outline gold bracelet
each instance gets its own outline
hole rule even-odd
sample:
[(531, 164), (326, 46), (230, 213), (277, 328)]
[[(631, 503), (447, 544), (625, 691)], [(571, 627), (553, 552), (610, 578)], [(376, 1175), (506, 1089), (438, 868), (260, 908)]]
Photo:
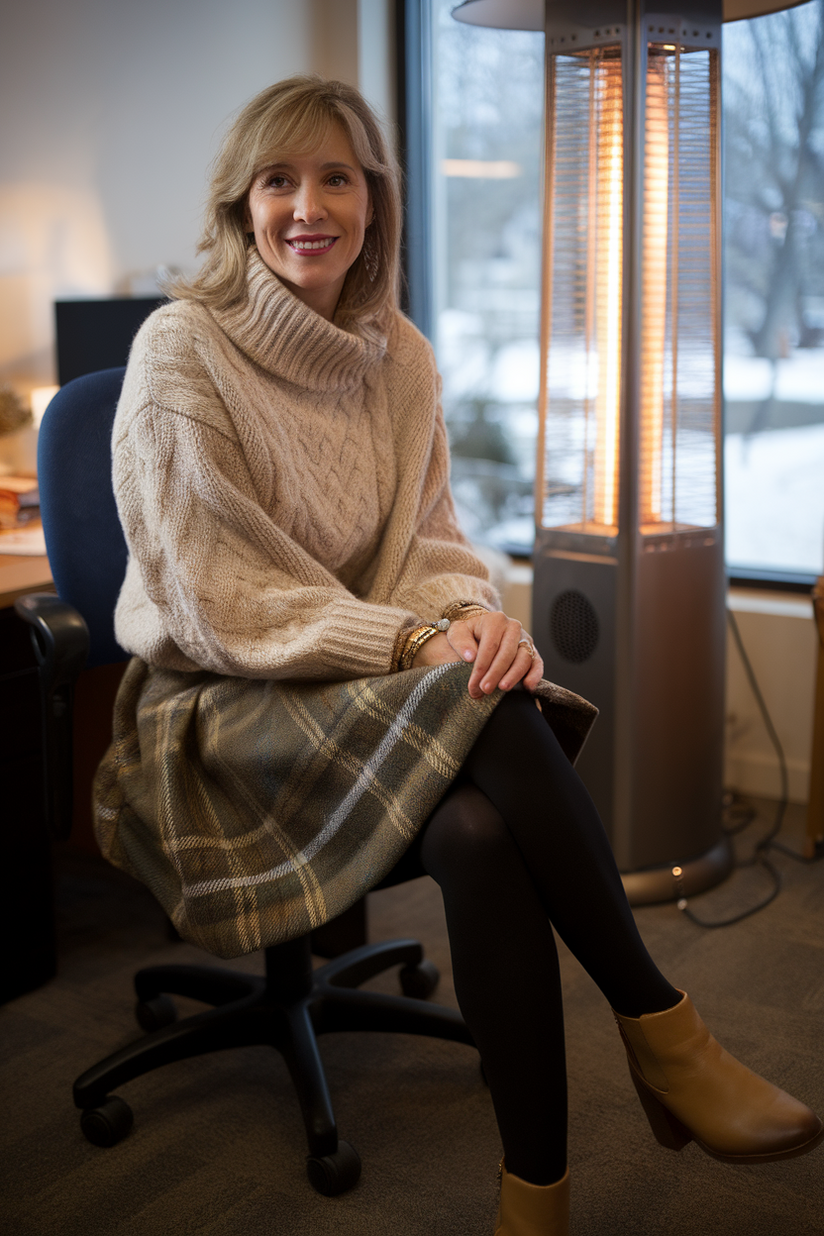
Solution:
[(395, 640), (390, 666), (390, 673), (398, 672), (401, 667), (401, 661), (406, 643), (414, 628), (409, 626), (404, 626), (398, 633)]
[(450, 603), (443, 611), (443, 617), (452, 621), (460, 621), (476, 615), (489, 613), (490, 611), (485, 607), (476, 602), (462, 600)]
[(401, 670), (407, 670), (412, 668), (412, 663), (417, 652), (431, 638), (438, 633), (437, 628), (428, 623), (414, 629), (408, 636), (398, 665)]
[(420, 625), (408, 633), (399, 659), (398, 668), (402, 670), (412, 668), (412, 663), (417, 652), (430, 638), (449, 629), (450, 622), (448, 618), (443, 617), (433, 622), (425, 623)]

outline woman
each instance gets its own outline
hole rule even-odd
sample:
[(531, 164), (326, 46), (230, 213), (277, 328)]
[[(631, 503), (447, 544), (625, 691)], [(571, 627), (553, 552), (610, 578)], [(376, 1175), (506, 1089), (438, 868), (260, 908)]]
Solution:
[(396, 307), (400, 210), (397, 174), (369, 108), (355, 90), (339, 83), (297, 77), (264, 91), (244, 109), (226, 139), (212, 175), (202, 272), (147, 321), (133, 347), (114, 432), (114, 480), (131, 558), (116, 615), (118, 640), (134, 654), (118, 699), (114, 742), (97, 780), (98, 831), (104, 853), (152, 886), (184, 935), (227, 957), (294, 936), (339, 913), (392, 870), (433, 876), (443, 890), (459, 1004), (480, 1050), (505, 1150), (497, 1233), (518, 1236), (568, 1232), (566, 1093), (562, 1007), (554, 926), (614, 1008), (637, 1091), (659, 1141), (677, 1149), (694, 1137), (708, 1153), (740, 1163), (805, 1153), (824, 1137), (821, 1122), (809, 1109), (732, 1060), (711, 1038), (689, 1000), (660, 974), (640, 939), (601, 823), (571, 763), (593, 718), (592, 706), (542, 680), (542, 662), (526, 632), (499, 610), (487, 574), (456, 525), (448, 483), (448, 456), (432, 350)]

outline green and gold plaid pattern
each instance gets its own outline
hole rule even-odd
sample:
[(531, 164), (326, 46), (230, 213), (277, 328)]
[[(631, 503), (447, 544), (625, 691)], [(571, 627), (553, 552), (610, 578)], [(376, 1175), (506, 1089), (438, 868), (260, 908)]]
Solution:
[[(183, 938), (227, 959), (299, 936), (343, 912), (393, 868), (449, 786), (501, 694), (473, 701), (466, 690), (470, 667), (454, 664), (338, 683), (286, 682), (154, 669), (135, 657), (128, 667), (117, 698), (113, 742), (99, 770), (95, 786), (96, 832), (106, 858), (149, 886)], [(590, 704), (551, 683), (539, 687), (543, 711), (571, 759), (575, 758), (597, 712)]]

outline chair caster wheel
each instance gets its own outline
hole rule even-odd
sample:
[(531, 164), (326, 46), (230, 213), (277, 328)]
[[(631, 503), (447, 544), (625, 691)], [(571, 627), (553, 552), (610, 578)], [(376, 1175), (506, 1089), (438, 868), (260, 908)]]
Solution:
[(331, 1155), (320, 1157), (307, 1157), (307, 1172), (309, 1180), (314, 1189), (325, 1196), (335, 1196), (353, 1187), (357, 1182), (361, 1173), (361, 1161), (356, 1150), (347, 1141), (339, 1140), (337, 1150)]
[(145, 1032), (152, 1032), (172, 1024), (177, 1020), (177, 1009), (172, 999), (166, 995), (160, 995), (149, 1000), (144, 1001), (138, 1000), (135, 1006), (135, 1015), (139, 1025)]
[(86, 1110), (82, 1113), (80, 1121), (82, 1132), (88, 1141), (97, 1146), (107, 1148), (114, 1146), (128, 1135), (133, 1123), (133, 1114), (127, 1103), (117, 1096), (108, 1096), (98, 1107)]
[(416, 965), (407, 965), (402, 967), (400, 971), (400, 982), (404, 996), (420, 999), (427, 999), (435, 990), (438, 984), (440, 976), (437, 968), (430, 960), (424, 959)]

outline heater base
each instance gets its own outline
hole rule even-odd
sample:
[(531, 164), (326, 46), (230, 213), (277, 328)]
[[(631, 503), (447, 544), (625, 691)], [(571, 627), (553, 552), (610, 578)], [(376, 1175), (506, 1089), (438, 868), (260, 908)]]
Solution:
[[(621, 874), (623, 885), (631, 905), (643, 905), (673, 901), (682, 896), (691, 896), (709, 889), (725, 880), (733, 868), (733, 852), (728, 838), (722, 837), (713, 847), (702, 855), (686, 862)], [(672, 870), (677, 865), (681, 870), (680, 882), (676, 882)]]

